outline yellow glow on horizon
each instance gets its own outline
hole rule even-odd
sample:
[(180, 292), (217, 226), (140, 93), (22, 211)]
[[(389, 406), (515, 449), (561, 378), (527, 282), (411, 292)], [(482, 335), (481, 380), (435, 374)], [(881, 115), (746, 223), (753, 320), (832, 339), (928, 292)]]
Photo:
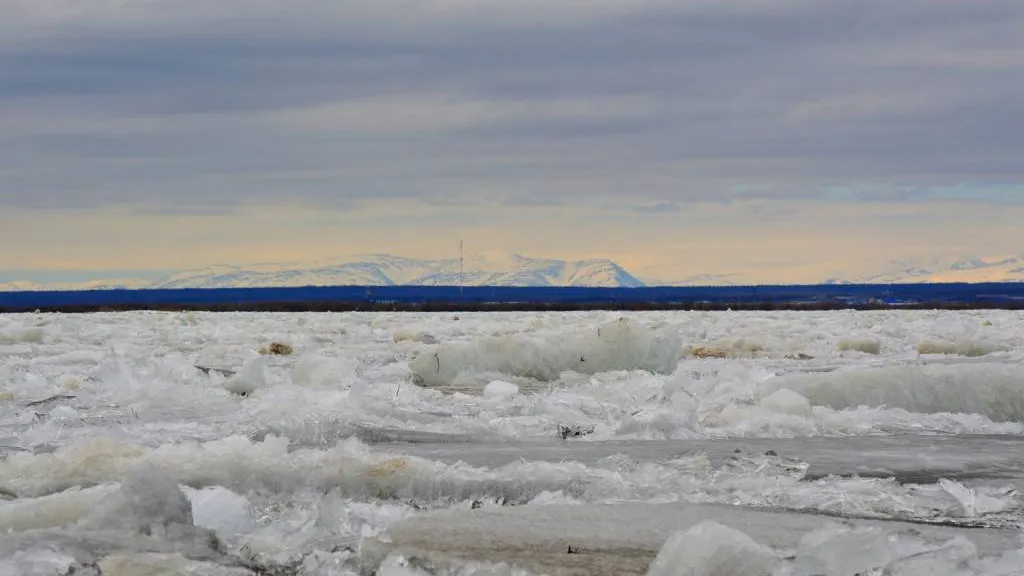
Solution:
[(217, 214), (142, 213), (126, 207), (84, 211), (46, 210), (5, 210), (0, 216), (0, 269), (88, 271), (93, 270), (175, 270), (221, 264), (329, 260), (362, 253), (387, 253), (415, 258), (448, 258), (457, 256), (459, 238), (465, 242), (467, 256), (488, 251), (517, 252), (534, 258), (610, 258), (638, 276), (675, 279), (704, 274), (741, 274), (748, 280), (768, 282), (815, 282), (841, 271), (852, 274), (875, 270), (887, 261), (919, 255), (961, 253), (983, 256), (1024, 253), (1018, 225), (1024, 215), (1023, 206), (961, 203), (891, 204), (766, 203), (694, 204), (672, 213), (654, 215), (604, 209), (599, 201), (569, 206), (429, 205), (410, 200), (377, 201), (356, 209), (330, 209), (296, 206), (253, 206), (237, 212)]

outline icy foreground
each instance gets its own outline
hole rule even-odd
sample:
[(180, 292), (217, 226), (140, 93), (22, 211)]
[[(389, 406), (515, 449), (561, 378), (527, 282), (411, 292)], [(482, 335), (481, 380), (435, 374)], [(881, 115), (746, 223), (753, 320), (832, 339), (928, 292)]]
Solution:
[[(1016, 489), (1024, 473), (1024, 314), (992, 311), (875, 313), (259, 314), (146, 313), (0, 316), (0, 574), (296, 574), (526, 574), (533, 568), (553, 574), (603, 556), (599, 564), (638, 574), (862, 574), (1018, 574), (1022, 501)], [(548, 536), (573, 539), (547, 557), (522, 553)], [(463, 542), (470, 555), (453, 554), (452, 542)]]

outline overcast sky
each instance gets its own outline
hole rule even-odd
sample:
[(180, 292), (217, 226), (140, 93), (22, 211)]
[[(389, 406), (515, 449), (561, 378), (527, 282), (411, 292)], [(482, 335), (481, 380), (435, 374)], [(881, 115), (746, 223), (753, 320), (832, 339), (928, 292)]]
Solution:
[(0, 0), (0, 270), (165, 269), (280, 259), (304, 260), (367, 251), (430, 257), (453, 255), (462, 237), (470, 251), (501, 250), (548, 257), (605, 256), (668, 276), (759, 271), (772, 279), (804, 280), (897, 257), (1024, 252), (1024, 3), (1017, 0), (358, 0)]

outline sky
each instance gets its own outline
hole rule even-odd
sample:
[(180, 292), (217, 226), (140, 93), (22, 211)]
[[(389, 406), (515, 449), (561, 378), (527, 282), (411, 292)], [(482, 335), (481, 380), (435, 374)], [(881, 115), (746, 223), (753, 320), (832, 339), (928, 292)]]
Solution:
[(668, 280), (703, 274), (741, 274), (764, 281), (810, 281), (877, 270), (891, 260), (1024, 254), (1024, 2), (1009, 0), (482, 0), (0, 0), (0, 279), (145, 274), (224, 263), (319, 259), (372, 251), (424, 258), (453, 257), (463, 239), (467, 252), (500, 251), (554, 258), (610, 257), (638, 275)]

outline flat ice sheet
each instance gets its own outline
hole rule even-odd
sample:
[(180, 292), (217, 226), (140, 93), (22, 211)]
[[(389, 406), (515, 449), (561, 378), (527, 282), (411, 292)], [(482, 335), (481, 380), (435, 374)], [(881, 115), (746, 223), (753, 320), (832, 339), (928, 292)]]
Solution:
[(446, 462), (463, 462), (476, 466), (498, 467), (523, 459), (530, 461), (576, 461), (590, 465), (605, 457), (621, 454), (637, 461), (655, 461), (704, 452), (715, 466), (736, 453), (762, 453), (773, 451), (783, 457), (810, 463), (807, 478), (818, 478), (831, 475), (894, 478), (901, 482), (934, 483), (940, 478), (961, 479), (995, 479), (1024, 477), (1024, 437), (1009, 435), (895, 435), (881, 436), (693, 440), (633, 441), (498, 442), (474, 443), (455, 436), (452, 442), (409, 442), (387, 444), (388, 450)]
[(745, 533), (757, 542), (778, 549), (794, 549), (806, 534), (838, 522), (882, 528), (885, 532), (917, 536), (938, 543), (963, 535), (978, 547), (978, 555), (991, 556), (1020, 547), (1016, 531), (948, 528), (896, 522), (842, 520), (814, 515), (760, 511), (731, 506), (679, 504), (627, 504), (623, 505), (539, 505), (481, 510), (445, 510), (421, 514), (392, 524), (384, 537), (366, 540), (362, 553), (365, 574), (369, 574), (391, 552), (435, 562), (446, 558), (508, 563), (553, 576), (612, 576), (643, 575), (659, 550), (672, 534), (709, 519)]

